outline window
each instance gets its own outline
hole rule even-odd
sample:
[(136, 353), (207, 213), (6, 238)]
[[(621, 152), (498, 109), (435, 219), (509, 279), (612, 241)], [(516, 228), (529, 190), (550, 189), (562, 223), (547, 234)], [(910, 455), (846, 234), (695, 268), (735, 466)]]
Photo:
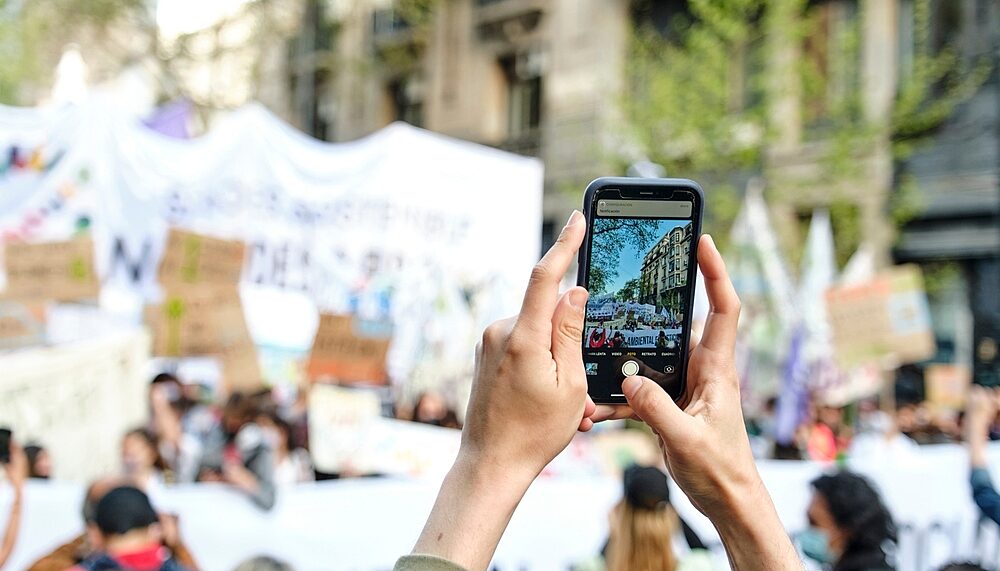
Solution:
[(507, 81), (508, 101), (508, 112), (507, 133), (509, 139), (516, 139), (537, 133), (541, 124), (542, 90), (542, 81), (537, 54), (533, 52), (526, 52), (513, 56), (509, 56), (501, 59), (501, 65), (504, 70)]
[(804, 103), (803, 108), (805, 123), (810, 132), (822, 134), (828, 125), (832, 114), (846, 111), (852, 113), (857, 111), (850, 108), (850, 102), (855, 99), (860, 87), (860, 24), (857, 0), (811, 0), (808, 13), (810, 28), (804, 41), (802, 71), (803, 75)]
[(317, 63), (323, 60), (323, 54), (330, 52), (334, 43), (334, 28), (325, 15), (322, 2), (311, 0), (306, 4), (306, 11), (300, 33), (287, 42), (288, 84), (291, 97), (293, 114), (303, 130), (320, 140), (330, 140), (333, 136), (329, 110), (323, 103), (330, 81), (330, 71)]
[(402, 78), (390, 82), (387, 89), (389, 99), (394, 120), (402, 121), (418, 127), (423, 126), (423, 105), (422, 86), (420, 81), (414, 78)]

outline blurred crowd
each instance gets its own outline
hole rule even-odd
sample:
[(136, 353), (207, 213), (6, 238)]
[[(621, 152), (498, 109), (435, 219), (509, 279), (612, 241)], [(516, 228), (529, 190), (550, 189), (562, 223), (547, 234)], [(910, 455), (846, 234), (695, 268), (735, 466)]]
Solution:
[[(149, 423), (126, 432), (121, 442), (121, 471), (95, 481), (88, 487), (81, 513), (87, 532), (55, 548), (28, 569), (32, 571), (90, 570), (181, 571), (199, 569), (196, 557), (184, 544), (176, 517), (157, 508), (164, 485), (189, 482), (215, 482), (234, 488), (263, 510), (270, 509), (281, 486), (317, 480), (367, 475), (348, 472), (331, 474), (317, 471), (310, 460), (306, 398), (280, 405), (269, 391), (231, 394), (221, 406), (203, 401), (199, 389), (167, 372), (154, 377), (149, 386)], [(834, 462), (847, 456), (932, 443), (968, 441), (974, 498), (986, 517), (1000, 522), (1000, 499), (985, 468), (984, 442), (997, 438), (1000, 393), (976, 387), (971, 394), (968, 412), (938, 413), (925, 403), (904, 403), (889, 413), (875, 397), (842, 408), (812, 404), (789, 442), (776, 441), (778, 400), (767, 401), (760, 414), (748, 416), (747, 427), (757, 457)], [(701, 537), (673, 510), (665, 467), (631, 467), (624, 471), (622, 496), (609, 515), (609, 537), (598, 554), (574, 567), (579, 571), (647, 569), (686, 570), (714, 569), (712, 558)], [(813, 480), (807, 529), (795, 538), (802, 554), (834, 570), (891, 569), (883, 548), (897, 540), (897, 526), (874, 486), (865, 477), (840, 469)], [(21, 490), (27, 478), (50, 479), (53, 461), (43, 446), (12, 442), (5, 466), (9, 481), (15, 488), (15, 500), (0, 549), (0, 568), (14, 547), (20, 518)], [(394, 407), (395, 417), (438, 426), (460, 428), (458, 417), (441, 395), (426, 392), (409, 407)], [(262, 555), (240, 565), (236, 571), (292, 571), (286, 563)], [(983, 569), (964, 562), (942, 568), (953, 571)]]

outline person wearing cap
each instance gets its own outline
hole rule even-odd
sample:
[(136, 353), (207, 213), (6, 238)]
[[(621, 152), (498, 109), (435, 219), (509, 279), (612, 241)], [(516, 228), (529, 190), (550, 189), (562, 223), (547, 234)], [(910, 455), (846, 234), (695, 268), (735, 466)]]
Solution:
[(133, 486), (122, 486), (109, 491), (97, 503), (92, 524), (88, 528), (91, 544), (98, 548), (96, 552), (71, 569), (75, 571), (110, 571), (119, 570), (140, 571), (187, 571), (162, 544), (163, 532), (159, 518), (145, 493)]

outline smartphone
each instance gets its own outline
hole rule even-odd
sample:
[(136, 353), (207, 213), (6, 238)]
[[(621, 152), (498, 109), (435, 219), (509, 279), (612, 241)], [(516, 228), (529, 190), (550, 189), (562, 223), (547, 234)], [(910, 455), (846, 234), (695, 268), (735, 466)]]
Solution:
[(7, 428), (0, 428), (0, 463), (5, 464), (9, 463), (11, 459), (11, 452), (10, 448), (12, 436), (12, 431)]
[(621, 384), (626, 377), (639, 374), (652, 379), (677, 401), (684, 395), (693, 300), (697, 273), (697, 243), (700, 235), (704, 198), (701, 188), (693, 181), (681, 179), (599, 178), (587, 187), (583, 206), (588, 226), (586, 241), (580, 251), (578, 283), (590, 292), (585, 318), (583, 355), (590, 396), (597, 404), (626, 404)]

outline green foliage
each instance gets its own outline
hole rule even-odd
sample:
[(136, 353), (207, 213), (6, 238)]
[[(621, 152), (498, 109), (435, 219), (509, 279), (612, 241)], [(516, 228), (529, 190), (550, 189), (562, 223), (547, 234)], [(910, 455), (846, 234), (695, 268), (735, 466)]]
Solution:
[(638, 300), (640, 293), (640, 278), (634, 278), (625, 282), (622, 288), (620, 288), (613, 298), (620, 302), (628, 302)]
[(646, 220), (603, 218), (595, 221), (591, 240), (592, 244), (589, 263), (590, 268), (588, 288), (592, 296), (604, 294), (618, 275), (618, 263), (623, 249), (627, 246), (637, 251), (645, 252), (657, 238), (655, 227)]

